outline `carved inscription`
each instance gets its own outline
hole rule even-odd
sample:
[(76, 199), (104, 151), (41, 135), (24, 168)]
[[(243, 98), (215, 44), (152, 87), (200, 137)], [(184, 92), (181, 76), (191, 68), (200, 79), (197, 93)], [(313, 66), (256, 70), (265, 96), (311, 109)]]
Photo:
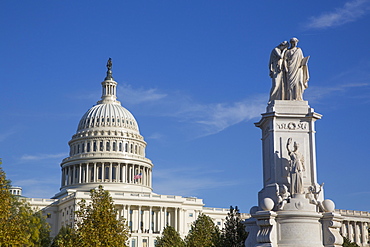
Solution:
[(291, 130), (306, 130), (307, 128), (307, 123), (305, 122), (293, 123), (295, 122), (290, 122), (288, 123), (277, 123), (277, 125), (278, 129)]

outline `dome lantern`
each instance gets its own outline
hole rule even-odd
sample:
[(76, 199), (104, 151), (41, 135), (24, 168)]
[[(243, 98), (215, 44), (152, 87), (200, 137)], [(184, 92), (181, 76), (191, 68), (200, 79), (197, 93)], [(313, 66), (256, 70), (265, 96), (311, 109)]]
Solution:
[(116, 89), (117, 83), (118, 82), (114, 81), (112, 74), (112, 60), (113, 59), (109, 58), (106, 65), (107, 69), (107, 74), (104, 81), (100, 84), (102, 84), (102, 95), (101, 100), (96, 103), (101, 104), (106, 104), (108, 103), (119, 104), (121, 103), (115, 99), (117, 99), (116, 94)]

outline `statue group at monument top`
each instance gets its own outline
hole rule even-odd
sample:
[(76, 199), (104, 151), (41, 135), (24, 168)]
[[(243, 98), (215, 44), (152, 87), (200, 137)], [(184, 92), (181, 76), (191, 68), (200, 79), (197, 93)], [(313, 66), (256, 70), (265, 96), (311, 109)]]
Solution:
[(270, 76), (272, 79), (272, 87), (270, 93), (270, 102), (274, 100), (303, 100), (303, 92), (308, 86), (309, 74), (307, 65), (309, 57), (304, 57), (301, 49), (297, 45), (299, 40), (293, 37), (290, 41), (290, 47), (287, 41), (282, 42), (272, 50), (269, 63)]

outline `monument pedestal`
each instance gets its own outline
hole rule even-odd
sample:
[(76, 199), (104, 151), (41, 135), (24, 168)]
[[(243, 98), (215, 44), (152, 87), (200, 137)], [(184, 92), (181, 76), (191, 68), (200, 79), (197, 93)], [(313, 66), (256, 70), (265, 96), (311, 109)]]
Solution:
[(324, 200), (323, 186), (317, 183), (316, 164), (315, 129), (314, 125), (316, 120), (320, 119), (321, 115), (317, 113), (309, 106), (307, 101), (291, 100), (274, 100), (267, 106), (266, 113), (262, 114), (262, 119), (254, 125), (262, 129), (263, 169), (263, 187), (258, 196), (259, 204), (251, 209), (252, 218), (246, 220), (246, 230), (250, 233), (245, 243), (249, 247), (263, 246), (286, 247), (307, 247), (340, 246), (342, 239), (338, 232), (341, 225), (340, 216), (333, 213), (335, 205), (331, 200)]

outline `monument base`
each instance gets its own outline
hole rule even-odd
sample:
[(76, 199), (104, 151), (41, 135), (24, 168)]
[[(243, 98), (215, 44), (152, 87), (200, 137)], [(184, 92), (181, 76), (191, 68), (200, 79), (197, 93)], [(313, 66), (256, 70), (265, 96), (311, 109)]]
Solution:
[[(246, 221), (246, 229), (249, 233), (248, 237), (245, 243), (245, 247), (263, 247), (267, 246), (276, 247), (336, 247), (342, 246), (343, 240), (339, 233), (339, 229), (341, 226), (341, 216), (332, 212), (318, 212), (316, 205), (311, 204), (304, 194), (294, 194), (289, 202), (285, 204), (283, 209), (279, 211), (270, 211), (268, 203), (262, 203), (265, 210), (255, 211), (261, 209), (254, 206), (251, 210), (252, 217)], [(329, 202), (332, 206), (334, 209), (334, 204)], [(270, 209), (274, 206), (270, 204)], [(271, 199), (266, 201), (272, 201)]]

